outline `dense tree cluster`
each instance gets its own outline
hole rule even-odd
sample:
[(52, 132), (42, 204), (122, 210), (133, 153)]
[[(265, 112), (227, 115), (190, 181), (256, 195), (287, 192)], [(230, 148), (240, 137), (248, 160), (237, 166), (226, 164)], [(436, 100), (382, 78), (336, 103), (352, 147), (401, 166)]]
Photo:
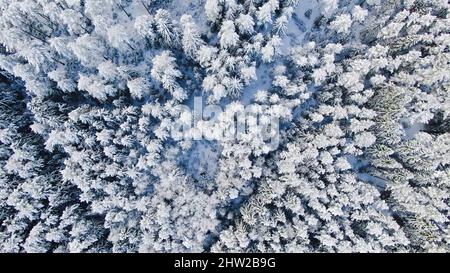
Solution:
[[(450, 5), (446, 0), (206, 0), (198, 1), (118, 0), (0, 0), (0, 252), (443, 252), (449, 252), (450, 146)], [(248, 116), (245, 125), (267, 124), (269, 139), (261, 139), (260, 131), (249, 129), (227, 137), (222, 134), (245, 112)], [(178, 111), (197, 103), (197, 97), (202, 97), (200, 104), (222, 108), (215, 118)], [(190, 127), (181, 135), (176, 133), (179, 124)]]

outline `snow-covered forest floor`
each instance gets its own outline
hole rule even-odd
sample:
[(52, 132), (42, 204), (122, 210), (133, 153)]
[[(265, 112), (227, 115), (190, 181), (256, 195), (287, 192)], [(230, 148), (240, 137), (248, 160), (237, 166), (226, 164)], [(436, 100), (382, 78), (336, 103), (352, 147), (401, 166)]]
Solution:
[(0, 252), (449, 252), (450, 151), (450, 4), (446, 0), (23, 0), (0, 0)]

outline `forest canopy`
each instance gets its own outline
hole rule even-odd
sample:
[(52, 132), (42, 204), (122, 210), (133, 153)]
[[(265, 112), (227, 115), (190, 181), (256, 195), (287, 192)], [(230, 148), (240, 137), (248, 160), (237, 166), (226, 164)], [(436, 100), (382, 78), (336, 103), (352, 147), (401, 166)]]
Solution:
[(118, 0), (0, 0), (0, 252), (449, 252), (450, 145), (450, 3), (446, 0)]

